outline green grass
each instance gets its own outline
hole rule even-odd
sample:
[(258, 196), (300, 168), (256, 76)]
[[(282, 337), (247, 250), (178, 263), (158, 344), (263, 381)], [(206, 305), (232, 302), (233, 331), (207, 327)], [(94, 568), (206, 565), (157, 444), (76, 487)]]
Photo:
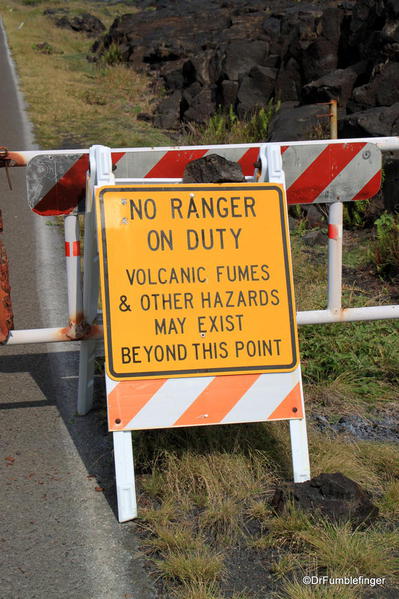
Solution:
[(369, 255), (376, 267), (378, 273), (381, 277), (389, 280), (399, 276), (399, 216), (387, 213), (383, 213), (376, 221), (376, 231), (375, 240)]

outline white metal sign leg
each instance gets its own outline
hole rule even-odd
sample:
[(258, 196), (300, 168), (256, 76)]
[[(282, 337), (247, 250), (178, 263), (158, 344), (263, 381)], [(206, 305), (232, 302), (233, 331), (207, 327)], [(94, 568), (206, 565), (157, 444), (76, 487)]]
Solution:
[(132, 439), (132, 435), (130, 431), (113, 432), (115, 470), (116, 474), (116, 483), (118, 510), (118, 518), (120, 522), (127, 521), (137, 517), (137, 507), (135, 485)]
[[(294, 482), (304, 482), (310, 479), (310, 465), (305, 413), (302, 384), (300, 385), (303, 419), (289, 420), (293, 475)], [(263, 145), (260, 149), (261, 172), (260, 176), (260, 180), (266, 180), (272, 183), (279, 183), (285, 185), (285, 174), (282, 165), (281, 151), (279, 147)]]
[[(113, 432), (115, 472), (118, 509), (118, 518), (120, 522), (128, 521), (137, 517), (137, 507), (133, 456), (132, 435), (130, 431)], [(93, 193), (90, 193), (90, 206), (85, 208), (90, 210), (90, 229), (88, 233), (91, 242), (90, 263), (90, 273), (91, 279), (84, 288), (87, 292), (87, 315), (94, 318), (97, 311), (98, 277), (98, 259), (95, 226), (95, 205)], [(91, 180), (97, 185), (114, 184), (115, 180), (112, 169), (111, 149), (103, 146), (93, 146), (90, 153)], [(107, 390), (112, 381), (106, 375)], [(94, 291), (96, 299), (94, 304)]]
[(300, 373), (300, 388), (303, 418), (299, 420), (289, 420), (292, 458), (293, 479), (295, 483), (305, 482), (311, 478), (309, 454), (305, 412), (304, 399), (302, 383), (302, 376)]
[(295, 483), (301, 483), (310, 479), (310, 467), (308, 447), (308, 442), (306, 424), (306, 419), (305, 418), (298, 420), (289, 420), (292, 457), (293, 478)]

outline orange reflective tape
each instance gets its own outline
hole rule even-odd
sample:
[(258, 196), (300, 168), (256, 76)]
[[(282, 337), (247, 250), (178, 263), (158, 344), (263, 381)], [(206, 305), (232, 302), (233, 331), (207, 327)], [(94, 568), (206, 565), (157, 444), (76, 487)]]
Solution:
[(298, 382), (296, 385), (279, 405), (272, 413), (268, 418), (268, 420), (273, 420), (293, 418), (303, 418), (303, 412), (302, 405), (300, 388), (300, 384)]
[(80, 256), (80, 241), (74, 241), (72, 242), (65, 242), (65, 253), (66, 257), (76, 256)]
[(203, 424), (211, 424), (220, 423), (223, 419), (255, 382), (259, 378), (260, 374), (248, 375), (226, 376), (217, 376), (212, 381), (174, 424), (173, 426), (183, 426)]
[(339, 238), (339, 230), (337, 226), (333, 224), (329, 224), (328, 227), (328, 235), (329, 239), (331, 239), (335, 240)]
[(108, 394), (108, 412), (109, 430), (115, 430), (122, 429), (132, 420), (162, 386), (168, 379), (150, 379), (152, 380), (129, 381), (120, 383)]
[(80, 256), (80, 242), (78, 241), (74, 241), (72, 244), (72, 255), (75, 256)]

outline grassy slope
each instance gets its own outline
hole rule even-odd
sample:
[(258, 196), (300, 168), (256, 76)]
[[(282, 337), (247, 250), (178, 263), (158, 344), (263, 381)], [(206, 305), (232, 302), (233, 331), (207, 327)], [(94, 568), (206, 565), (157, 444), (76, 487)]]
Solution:
[[(165, 595), (191, 599), (207, 599), (265, 597), (262, 585), (275, 590), (278, 597), (305, 599), (312, 597), (350, 599), (362, 596), (362, 587), (305, 587), (301, 582), (302, 573), (327, 572), (331, 575), (387, 575), (391, 587), (397, 579), (398, 534), (391, 531), (399, 515), (399, 451), (390, 443), (357, 442), (347, 437), (321, 433), (309, 423), (312, 473), (341, 471), (371, 490), (383, 516), (372, 529), (352, 531), (346, 525), (335, 527), (292, 510), (282, 518), (272, 514), (267, 502), (277, 481), (291, 479), (288, 429), (285, 423), (267, 424), (135, 433), (136, 461), (141, 492), (139, 497), (141, 535)], [(26, 3), (0, 0), (0, 7), (38, 141), (43, 148), (68, 146), (83, 147), (100, 142), (114, 147), (169, 144), (168, 136), (137, 120), (135, 114), (152, 108), (147, 78), (121, 66), (97, 66), (87, 62), (85, 57), (92, 42), (82, 35), (55, 28), (50, 19), (42, 14), (45, 8), (65, 7), (65, 3)], [(343, 414), (356, 413), (370, 416), (376, 410), (390, 410), (397, 395), (399, 364), (396, 322), (384, 322), (302, 327), (300, 337), (308, 415), (320, 413), (333, 423)], [(301, 241), (301, 226), (292, 239), (297, 302), (299, 310), (325, 307), (326, 292), (325, 250), (305, 247)], [(353, 280), (344, 284), (345, 305), (390, 303), (389, 289), (372, 292), (370, 287)], [(86, 2), (83, 9), (100, 17), (107, 26), (117, 14), (129, 11), (125, 6)], [(348, 246), (344, 260), (349, 267), (368, 268), (367, 244)], [(207, 132), (190, 131), (193, 144), (219, 135), (224, 125), (216, 120)], [(47, 40), (54, 53), (42, 54), (34, 46)], [(241, 141), (244, 128), (234, 121), (234, 140)], [(79, 2), (68, 2), (70, 10), (78, 10)], [(255, 133), (245, 128), (246, 135)]]
[[(148, 79), (121, 65), (111, 68), (106, 65), (98, 65), (88, 62), (86, 57), (94, 41), (81, 33), (55, 27), (52, 19), (42, 13), (47, 8), (55, 9), (67, 7), (73, 15), (82, 4), (77, 2), (26, 3), (0, 0), (0, 14), (6, 26), (11, 50), (16, 60), (23, 91), (34, 126), (35, 136), (42, 149), (66, 147), (86, 147), (96, 142), (115, 147), (160, 145), (170, 143), (168, 136), (137, 120), (137, 113), (150, 111), (151, 94), (148, 88)], [(109, 6), (101, 2), (96, 3), (86, 2), (83, 10), (98, 16), (107, 27), (117, 15), (133, 10), (121, 4)], [(51, 55), (37, 47), (44, 42), (49, 44)]]

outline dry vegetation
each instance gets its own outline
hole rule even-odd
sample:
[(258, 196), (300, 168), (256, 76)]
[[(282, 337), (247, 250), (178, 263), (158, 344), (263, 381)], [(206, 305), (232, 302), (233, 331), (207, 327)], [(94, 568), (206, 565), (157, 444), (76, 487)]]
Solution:
[[(353, 530), (347, 523), (338, 526), (290, 508), (283, 516), (275, 516), (268, 502), (276, 484), (291, 477), (288, 426), (284, 423), (242, 425), (134, 433), (135, 450), (140, 492), (138, 529), (154, 575), (158, 578), (159, 596), (186, 599), (258, 599), (271, 596), (280, 599), (354, 599), (363, 597), (367, 586), (305, 586), (302, 581), (303, 574), (385, 576), (393, 598), (398, 582), (399, 535), (397, 531), (399, 496), (399, 450), (392, 442), (363, 441), (331, 431), (320, 431), (311, 417), (317, 412), (333, 425), (345, 413), (370, 418), (396, 410), (399, 363), (398, 325), (395, 321), (304, 327), (299, 331), (309, 425), (312, 474), (340, 471), (367, 488), (380, 508), (380, 518), (375, 526)], [(136, 120), (136, 113), (152, 108), (147, 78), (121, 66), (93, 65), (84, 59), (92, 42), (78, 34), (58, 29), (42, 13), (47, 4), (23, 3), (0, 0), (0, 6), (37, 137), (41, 147), (80, 146), (101, 142), (115, 147), (169, 143), (164, 134)], [(310, 249), (300, 241), (306, 225), (300, 223), (292, 238), (297, 305), (300, 310), (324, 308), (326, 299), (326, 250), (321, 245)], [(377, 287), (360, 278), (344, 283), (344, 297), (346, 306), (390, 303), (391, 286), (381, 280)], [(189, 129), (189, 140), (222, 142), (228, 128), (228, 141), (247, 141), (239, 135), (250, 134), (232, 115), (217, 116), (206, 130)], [(370, 241), (354, 240), (345, 250), (344, 265), (363, 271), (373, 269)], [(84, 3), (84, 7), (108, 24), (117, 13), (126, 12), (126, 6)], [(54, 50), (52, 54), (41, 54), (34, 46), (46, 40)], [(258, 119), (264, 135), (265, 111)]]
[[(66, 7), (64, 2), (24, 2), (0, 0), (0, 14), (5, 25), (11, 51), (16, 61), (22, 89), (34, 127), (35, 138), (42, 149), (66, 147), (86, 147), (97, 142), (115, 147), (160, 145), (169, 143), (169, 138), (159, 130), (154, 130), (149, 124), (136, 120), (139, 112), (151, 112), (151, 102), (153, 95), (149, 89), (149, 82), (146, 76), (138, 74), (122, 65), (95, 64), (86, 60), (94, 40), (71, 30), (56, 27), (50, 17), (43, 14), (44, 10), (50, 6), (53, 10)], [(98, 16), (107, 27), (117, 15), (134, 10), (121, 4), (108, 5), (104, 2), (84, 2), (84, 11)], [(71, 0), (67, 5), (72, 14), (78, 11), (82, 4)], [(47, 43), (44, 50), (39, 48), (42, 43)]]

